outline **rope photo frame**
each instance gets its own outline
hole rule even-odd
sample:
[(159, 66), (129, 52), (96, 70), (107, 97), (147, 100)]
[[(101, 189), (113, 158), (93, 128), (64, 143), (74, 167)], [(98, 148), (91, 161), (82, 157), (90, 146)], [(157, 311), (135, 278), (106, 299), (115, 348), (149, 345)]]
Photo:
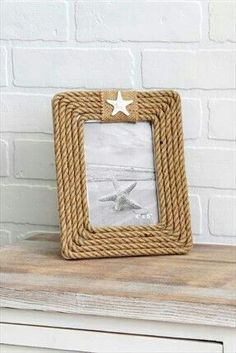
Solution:
[[(120, 111), (112, 117), (112, 106), (107, 103), (107, 99), (114, 99), (117, 95), (117, 91), (76, 91), (57, 94), (53, 100), (54, 132), (60, 225), (62, 256), (67, 259), (73, 259), (170, 254), (186, 254), (192, 247), (191, 228), (187, 184), (185, 172), (181, 112), (181, 103), (179, 95), (172, 91), (122, 91), (122, 96), (134, 102), (127, 107), (130, 113), (128, 117)], [(86, 168), (84, 146), (84, 123), (89, 120), (96, 120), (104, 122), (131, 122), (148, 121), (152, 124), (154, 152), (154, 162), (157, 173), (158, 195), (160, 214), (160, 221), (157, 225), (93, 227), (90, 223), (87, 196)]]

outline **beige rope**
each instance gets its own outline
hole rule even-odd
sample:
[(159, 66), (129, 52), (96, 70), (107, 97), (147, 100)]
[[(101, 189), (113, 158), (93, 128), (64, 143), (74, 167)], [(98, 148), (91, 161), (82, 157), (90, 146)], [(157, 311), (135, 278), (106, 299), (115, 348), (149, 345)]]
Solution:
[(90, 91), (86, 92), (68, 92), (56, 95), (53, 100), (54, 136), (57, 174), (58, 196), (61, 236), (62, 255), (67, 259), (147, 255), (162, 254), (184, 254), (192, 248), (191, 229), (187, 187), (184, 164), (183, 143), (180, 98), (176, 92), (170, 91), (136, 92), (123, 91), (122, 96), (126, 99), (131, 99), (135, 102), (127, 108), (131, 113), (129, 117), (124, 117), (119, 113), (110, 121), (150, 121), (153, 126), (154, 160), (157, 173), (158, 197), (160, 208), (160, 223), (156, 225), (136, 226), (114, 226), (94, 228), (89, 221), (89, 214), (87, 200), (86, 168), (84, 150), (84, 122), (88, 120), (99, 120), (108, 121), (111, 113), (111, 108), (106, 102), (106, 98), (113, 99), (116, 95), (115, 91)]

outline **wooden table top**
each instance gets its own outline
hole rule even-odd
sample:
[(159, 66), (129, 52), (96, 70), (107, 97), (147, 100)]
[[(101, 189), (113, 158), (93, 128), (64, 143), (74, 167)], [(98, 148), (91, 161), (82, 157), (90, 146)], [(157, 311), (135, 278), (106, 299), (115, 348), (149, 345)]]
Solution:
[(193, 251), (189, 255), (175, 256), (161, 256), (100, 259), (69, 261), (61, 258), (59, 250), (59, 239), (58, 235), (44, 235), (35, 236), (4, 248), (0, 252), (1, 277), (0, 281), (1, 305), (5, 307), (71, 313), (119, 317), (200, 324), (204, 324), (233, 327), (235, 323), (236, 311), (235, 303), (236, 287), (236, 247), (211, 245), (195, 245)]

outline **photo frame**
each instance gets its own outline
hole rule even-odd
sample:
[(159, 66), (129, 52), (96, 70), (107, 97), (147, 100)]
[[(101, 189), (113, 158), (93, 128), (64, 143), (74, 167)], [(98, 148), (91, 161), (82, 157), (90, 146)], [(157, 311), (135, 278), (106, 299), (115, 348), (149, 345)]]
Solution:
[(91, 120), (84, 123), (84, 140), (86, 171), (87, 191), (87, 198), (89, 213), (89, 220), (92, 225), (98, 227), (110, 226), (139, 225), (155, 224), (159, 223), (159, 203), (158, 196), (156, 172), (154, 164), (154, 153), (152, 133), (152, 127), (150, 122), (138, 122), (134, 124), (127, 122), (115, 122), (105, 123)]
[[(67, 259), (75, 259), (151, 255), (176, 254), (184, 254), (191, 250), (192, 246), (191, 226), (186, 176), (185, 171), (180, 97), (175, 91), (117, 91), (76, 91), (57, 94), (53, 100), (54, 134), (60, 226), (62, 256)], [(153, 149), (153, 158), (158, 206), (158, 222), (149, 224), (143, 223), (97, 225), (90, 222), (89, 198), (86, 159), (86, 153), (85, 137), (85, 126), (90, 122), (105, 124), (129, 124), (129, 131), (140, 122), (151, 124)], [(133, 190), (137, 184), (119, 186), (116, 180), (109, 176), (110, 180), (115, 189), (113, 194), (100, 198), (113, 204), (106, 208), (116, 218), (115, 208), (130, 209), (136, 208), (145, 209), (129, 197), (127, 191)], [(94, 152), (98, 152), (98, 147)]]

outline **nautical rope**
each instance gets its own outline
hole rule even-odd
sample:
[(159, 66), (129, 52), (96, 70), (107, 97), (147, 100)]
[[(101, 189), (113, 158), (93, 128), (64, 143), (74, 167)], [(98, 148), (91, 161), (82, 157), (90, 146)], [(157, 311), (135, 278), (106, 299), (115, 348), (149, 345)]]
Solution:
[[(112, 226), (95, 228), (90, 224), (87, 200), (87, 192), (86, 169), (84, 147), (84, 123), (88, 120), (94, 120), (109, 121), (109, 109), (104, 108), (104, 98), (115, 92), (109, 91), (95, 91), (79, 92), (68, 92), (56, 95), (53, 100), (54, 136), (57, 176), (57, 183), (62, 252), (63, 258), (70, 259), (165, 254), (183, 254), (189, 251), (192, 247), (191, 228), (187, 186), (184, 161), (180, 96), (174, 91), (129, 92), (134, 101), (135, 107), (132, 118), (126, 117), (125, 121), (151, 121), (153, 128), (154, 162), (156, 168), (158, 192), (157, 196), (160, 207), (160, 223), (156, 225), (132, 226)], [(112, 121), (120, 121), (118, 117), (112, 117)], [(124, 91), (126, 95), (128, 91)]]

